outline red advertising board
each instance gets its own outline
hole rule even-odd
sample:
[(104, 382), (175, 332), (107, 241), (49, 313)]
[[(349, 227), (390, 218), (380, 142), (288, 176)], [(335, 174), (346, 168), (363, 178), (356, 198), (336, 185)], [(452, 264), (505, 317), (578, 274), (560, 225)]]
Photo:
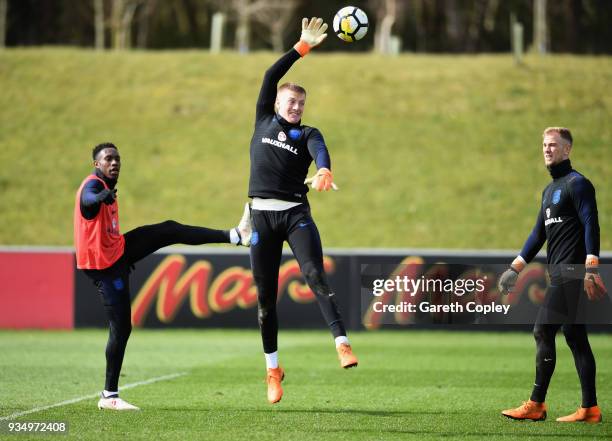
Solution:
[(26, 252), (0, 252), (0, 328), (21, 328), (66, 329), (73, 328), (74, 322), (74, 257), (71, 251), (28, 251)]
[[(367, 329), (439, 326), (443, 325), (532, 326), (549, 284), (547, 274), (550, 269), (541, 255), (521, 273), (512, 295), (502, 295), (497, 289), (497, 280), (512, 258), (512, 253), (458, 252), (432, 250), (390, 251), (366, 250), (330, 251), (324, 258), (325, 270), (348, 329)], [(133, 324), (137, 327), (257, 328), (257, 298), (247, 250), (230, 251), (217, 248), (193, 250), (170, 248), (149, 256), (137, 263), (130, 279)], [(76, 269), (72, 249), (20, 249), (0, 248), (0, 328), (70, 329), (76, 327), (106, 327), (107, 323), (97, 290), (90, 279)], [(325, 328), (324, 323), (314, 296), (302, 277), (298, 263), (290, 253), (284, 253), (279, 273), (278, 308), (282, 328)], [(584, 303), (584, 323), (599, 325), (602, 330), (611, 331), (612, 305), (608, 295), (602, 301)], [(610, 254), (605, 252), (600, 265), (601, 275), (608, 287), (612, 286), (612, 267)], [(482, 287), (482, 291), (466, 292), (468, 286)], [(408, 281), (416, 288), (407, 291)], [(583, 265), (576, 265), (576, 269), (584, 269)]]

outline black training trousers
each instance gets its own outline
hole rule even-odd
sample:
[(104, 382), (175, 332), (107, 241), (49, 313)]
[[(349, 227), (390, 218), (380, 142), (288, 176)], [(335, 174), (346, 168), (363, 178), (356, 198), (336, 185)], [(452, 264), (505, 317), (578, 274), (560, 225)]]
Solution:
[(183, 244), (196, 245), (211, 243), (230, 243), (229, 232), (225, 231), (185, 225), (170, 220), (158, 224), (142, 226), (128, 232), (124, 235), (125, 241), (124, 254), (109, 268), (102, 270), (84, 270), (85, 274), (94, 281), (102, 300), (109, 324), (109, 336), (106, 348), (106, 374), (105, 391), (118, 391), (118, 382), (127, 342), (131, 332), (131, 307), (129, 281), (130, 268), (133, 264), (163, 247), (179, 243)]
[(288, 242), (299, 264), (303, 276), (316, 297), (324, 318), (334, 337), (346, 335), (345, 328), (323, 267), (323, 257), (321, 240), (318, 230), (310, 213), (310, 206), (303, 204), (287, 210), (275, 211), (252, 210), (253, 234), (250, 247), (251, 265), (258, 293), (258, 316), (262, 337), (264, 353), (272, 353), (277, 351), (278, 320), (276, 307), (277, 303), (278, 279), (282, 252), (283, 242)]
[(585, 324), (575, 322), (581, 297), (585, 296), (582, 280), (573, 280), (568, 282), (551, 285), (548, 289), (543, 303), (540, 308), (534, 329), (534, 336), (536, 343), (536, 377), (530, 400), (543, 403), (556, 365), (556, 353), (555, 338), (558, 331), (561, 327), (567, 343), (571, 350), (582, 390), (582, 407), (591, 407), (597, 405), (596, 390), (596, 366), (594, 356), (591, 349)]

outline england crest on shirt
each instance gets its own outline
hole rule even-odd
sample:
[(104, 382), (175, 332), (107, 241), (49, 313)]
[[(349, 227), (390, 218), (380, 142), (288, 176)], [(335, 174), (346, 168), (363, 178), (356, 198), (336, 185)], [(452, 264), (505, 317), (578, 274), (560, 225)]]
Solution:
[(554, 191), (552, 198), (552, 203), (556, 205), (557, 204), (560, 202), (561, 194), (561, 189), (558, 189)]

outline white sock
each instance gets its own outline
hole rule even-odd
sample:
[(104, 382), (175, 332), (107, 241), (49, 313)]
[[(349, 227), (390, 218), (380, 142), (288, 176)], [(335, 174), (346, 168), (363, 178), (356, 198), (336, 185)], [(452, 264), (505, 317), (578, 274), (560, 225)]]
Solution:
[(236, 229), (237, 228), (233, 228), (229, 230), (230, 242), (233, 244), (237, 245), (240, 241), (240, 237)]
[(277, 368), (278, 366), (278, 351), (268, 354), (264, 353), (265, 358), (266, 362), (266, 366), (268, 369), (273, 368)]
[(347, 336), (340, 336), (335, 338), (335, 342), (336, 348), (340, 346), (342, 344), (349, 344), (349, 341)]
[(103, 394), (104, 398), (107, 398), (113, 395), (117, 395), (118, 397), (118, 391), (111, 391), (103, 390)]

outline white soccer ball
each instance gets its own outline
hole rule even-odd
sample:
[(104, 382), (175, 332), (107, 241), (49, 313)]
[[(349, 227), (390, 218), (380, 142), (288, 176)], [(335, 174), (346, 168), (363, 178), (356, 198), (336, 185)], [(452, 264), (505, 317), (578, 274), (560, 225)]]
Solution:
[(360, 8), (352, 6), (346, 6), (339, 10), (336, 14), (333, 21), (333, 28), (335, 33), (338, 37), (346, 42), (353, 42), (362, 39), (367, 34), (368, 28), (368, 18), (365, 12)]

